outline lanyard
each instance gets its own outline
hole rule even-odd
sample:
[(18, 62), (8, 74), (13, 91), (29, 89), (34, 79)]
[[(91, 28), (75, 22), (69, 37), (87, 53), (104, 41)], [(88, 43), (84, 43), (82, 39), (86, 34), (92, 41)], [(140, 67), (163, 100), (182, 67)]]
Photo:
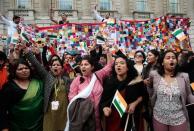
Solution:
[(59, 87), (61, 84), (61, 79), (58, 79), (54, 86), (55, 90), (55, 102), (57, 100), (58, 92), (60, 91), (60, 87), (57, 88), (57, 84)]

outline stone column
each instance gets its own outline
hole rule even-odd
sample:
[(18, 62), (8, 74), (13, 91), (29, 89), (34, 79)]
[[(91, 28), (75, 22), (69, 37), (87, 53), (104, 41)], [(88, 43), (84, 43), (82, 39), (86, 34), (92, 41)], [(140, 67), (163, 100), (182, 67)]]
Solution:
[(35, 22), (40, 25), (44, 24), (45, 25), (49, 25), (51, 21), (50, 20), (49, 16), (50, 0), (39, 0), (40, 4), (39, 2), (40, 6), (38, 15), (36, 15), (36, 21)]
[(129, 17), (129, 1), (127, 0), (120, 0), (120, 6), (121, 4), (120, 11), (122, 19), (124, 18), (124, 19)]
[(82, 0), (82, 14), (81, 19), (92, 19), (91, 14), (92, 9), (91, 11), (91, 6), (90, 2), (92, 1), (88, 0)]
[(194, 1), (192, 0), (188, 0), (184, 2), (187, 2), (187, 13), (186, 11), (187, 15), (187, 18), (188, 16), (191, 20), (191, 24), (190, 27), (191, 25), (189, 33), (190, 35), (190, 40), (193, 51), (194, 49), (194, 43), (193, 45), (194, 41)]
[(50, 4), (50, 0), (40, 0), (40, 12), (41, 16), (48, 16), (48, 13), (50, 5), (48, 4)]

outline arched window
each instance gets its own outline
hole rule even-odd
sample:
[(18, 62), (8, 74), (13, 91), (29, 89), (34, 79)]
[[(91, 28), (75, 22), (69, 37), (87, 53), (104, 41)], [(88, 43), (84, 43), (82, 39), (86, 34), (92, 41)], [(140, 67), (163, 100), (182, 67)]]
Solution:
[(136, 3), (136, 10), (139, 11), (147, 11), (147, 2), (149, 1), (145, 0), (137, 0)]
[(31, 0), (17, 0), (16, 6), (18, 7), (16, 8), (23, 9), (30, 9), (31, 7)]
[(169, 12), (172, 13), (180, 13), (180, 5), (179, 0), (169, 0)]
[(73, 8), (73, 0), (59, 0), (59, 9), (64, 10), (72, 10)]
[(111, 0), (100, 0), (100, 10), (111, 10), (112, 9), (112, 5)]

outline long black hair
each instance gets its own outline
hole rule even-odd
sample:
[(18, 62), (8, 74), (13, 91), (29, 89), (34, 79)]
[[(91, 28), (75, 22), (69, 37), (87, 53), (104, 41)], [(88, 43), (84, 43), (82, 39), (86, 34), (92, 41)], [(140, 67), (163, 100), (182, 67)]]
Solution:
[[(129, 82), (134, 79), (138, 76), (138, 73), (134, 66), (133, 61), (128, 59), (129, 58), (125, 57), (118, 55), (120, 56), (116, 56), (115, 61), (117, 60), (119, 58), (123, 58), (126, 62), (128, 70), (127, 73), (127, 78), (126, 78)], [(112, 74), (111, 72), (112, 77), (117, 77), (117, 75), (115, 69), (115, 62), (114, 63), (112, 67)]]
[(177, 54), (173, 51), (172, 50), (168, 50), (164, 52), (161, 56), (161, 62), (159, 63), (160, 65), (157, 71), (158, 71), (158, 73), (162, 76), (164, 76), (165, 72), (163, 64), (162, 64), (167, 53), (171, 53), (170, 52), (174, 54), (176, 58), (177, 62), (177, 65), (176, 66), (173, 74), (172, 77), (175, 77), (176, 76), (179, 71), (180, 73), (178, 62), (178, 58)]
[(150, 52), (151, 53), (156, 57), (158, 57), (158, 58), (155, 65), (148, 63), (143, 70), (142, 75), (143, 79), (144, 79), (148, 78), (149, 74), (151, 70), (151, 69), (155, 69), (154, 70), (159, 68), (159, 64), (161, 60), (160, 59), (160, 54), (157, 50), (153, 49), (151, 50), (149, 50), (148, 53)]
[(156, 57), (158, 57), (157, 62), (156, 60), (157, 64), (160, 60), (160, 54), (157, 50), (153, 49), (151, 50), (149, 50), (148, 53), (150, 52), (151, 53)]

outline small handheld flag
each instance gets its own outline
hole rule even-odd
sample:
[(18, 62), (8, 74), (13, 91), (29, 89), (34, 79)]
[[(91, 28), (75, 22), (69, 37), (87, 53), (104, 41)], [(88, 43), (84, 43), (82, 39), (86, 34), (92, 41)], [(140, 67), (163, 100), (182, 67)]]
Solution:
[(192, 94), (194, 94), (194, 82), (190, 84), (191, 88)]
[(114, 96), (112, 103), (114, 105), (118, 112), (120, 116), (121, 118), (125, 112), (127, 108), (127, 103), (126, 102), (118, 90), (117, 90)]
[(106, 41), (104, 37), (100, 36), (96, 36), (98, 46), (99, 45), (101, 45), (105, 44), (105, 40)]
[(181, 28), (180, 28), (178, 29), (177, 29), (173, 32), (171, 33), (180, 41), (184, 41), (182, 40), (186, 39), (186, 35), (185, 34)]

